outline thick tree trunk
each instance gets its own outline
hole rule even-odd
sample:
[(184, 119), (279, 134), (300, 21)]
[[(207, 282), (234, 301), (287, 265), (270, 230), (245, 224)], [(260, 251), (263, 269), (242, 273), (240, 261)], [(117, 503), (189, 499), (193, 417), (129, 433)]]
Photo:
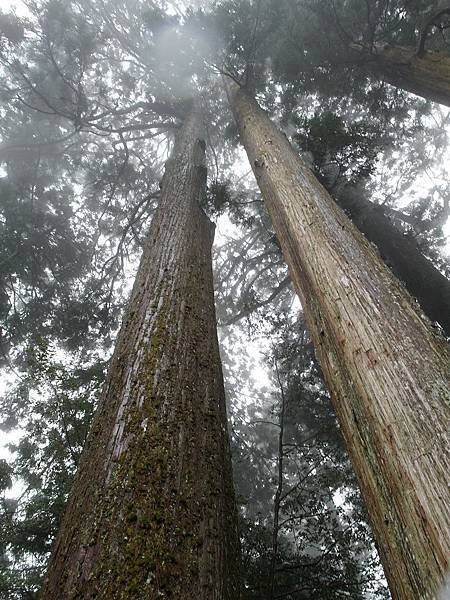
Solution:
[(447, 573), (450, 544), (450, 498), (447, 485), (450, 466), (448, 451), (449, 352), (445, 341), (416, 310), (410, 297), (381, 261), (370, 245), (337, 206), (291, 147), (287, 139), (271, 122), (255, 101), (229, 79), (227, 91), (240, 134), (304, 308), (306, 319), (359, 481), (394, 599), (431, 599)]
[(379, 78), (383, 78), (390, 84), (427, 99), (450, 107), (450, 56), (444, 52), (428, 51), (422, 56), (418, 56), (415, 48), (385, 45), (377, 45), (369, 63), (370, 71)]
[(450, 337), (450, 282), (420, 251), (415, 240), (403, 235), (383, 212), (383, 207), (375, 205), (361, 197), (356, 198), (344, 192), (337, 197), (338, 204), (345, 210), (359, 230), (372, 242), (376, 245), (384, 261), (404, 284), (413, 297), (417, 299), (426, 315), (433, 321), (437, 321), (443, 329), (446, 336)]
[(41, 597), (46, 600), (87, 599), (170, 599), (233, 600), (239, 597), (238, 559), (239, 549), (222, 374), (217, 340), (212, 280), (211, 253), (213, 226), (197, 203), (205, 191), (204, 142), (199, 138), (200, 116), (194, 109), (186, 119), (179, 133), (163, 179), (160, 204), (151, 226), (127, 313), (122, 324), (101, 402), (96, 413), (53, 553)]

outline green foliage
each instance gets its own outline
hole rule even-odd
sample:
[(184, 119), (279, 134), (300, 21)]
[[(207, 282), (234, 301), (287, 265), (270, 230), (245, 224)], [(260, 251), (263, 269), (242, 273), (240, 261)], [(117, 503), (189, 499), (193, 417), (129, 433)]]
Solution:
[(12, 472), (13, 472), (12, 468), (5, 459), (0, 459), (0, 491), (4, 491), (12, 487)]
[(232, 198), (230, 190), (229, 182), (223, 182), (215, 180), (208, 186), (207, 193), (206, 206), (213, 215), (218, 215), (222, 214), (230, 203)]
[(21, 483), (22, 491), (17, 501), (3, 497), (0, 509), (2, 536), (0, 571), (0, 598), (21, 598), (21, 589), (31, 594), (37, 590), (43, 574), (54, 537), (59, 527), (66, 501), (85, 440), (105, 372), (105, 363), (94, 355), (89, 357), (91, 362), (87, 363), (74, 356), (65, 358), (67, 365), (56, 359), (55, 353), (46, 339), (38, 338), (26, 354), (27, 376), (0, 399), (0, 414), (4, 428), (19, 425), (23, 434), (18, 441), (9, 445), (9, 450), (13, 453), (14, 461), (11, 467), (1, 463), (2, 489), (10, 488), (12, 476)]
[(376, 158), (381, 149), (380, 135), (376, 128), (367, 121), (360, 121), (348, 124), (344, 122), (342, 118), (330, 112), (326, 112), (310, 118), (302, 117), (294, 119), (294, 123), (298, 128), (298, 132), (292, 137), (300, 149), (312, 153), (314, 170), (326, 180), (331, 180), (328, 187), (334, 187), (343, 176), (351, 183), (356, 183), (361, 179), (367, 179), (374, 171)]

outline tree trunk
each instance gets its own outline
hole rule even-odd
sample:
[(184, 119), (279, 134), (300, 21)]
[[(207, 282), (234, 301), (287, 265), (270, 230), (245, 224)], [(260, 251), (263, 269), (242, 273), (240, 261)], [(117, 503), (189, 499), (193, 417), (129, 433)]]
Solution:
[(279, 550), (280, 510), (283, 497), (283, 493), (284, 475), (283, 471), (284, 463), (284, 432), (286, 408), (286, 399), (283, 386), (278, 367), (277, 359), (275, 357), (275, 370), (281, 398), (281, 404), (278, 425), (279, 429), (278, 436), (277, 475), (277, 488), (274, 496), (273, 511), (272, 546), (270, 561), (270, 593), (269, 600), (275, 600), (276, 584), (276, 570), (278, 559)]
[(447, 574), (450, 539), (450, 498), (447, 485), (450, 468), (447, 433), (449, 389), (449, 354), (446, 342), (417, 311), (410, 297), (291, 147), (287, 139), (272, 123), (257, 103), (232, 81), (227, 80), (227, 91), (240, 134), (304, 308), (306, 319), (359, 481), (394, 599), (431, 599)]
[(450, 56), (444, 52), (426, 51), (423, 56), (418, 56), (415, 48), (385, 45), (377, 45), (369, 63), (370, 70), (377, 78), (383, 78), (390, 84), (427, 99), (450, 107)]
[(152, 223), (127, 312), (120, 331), (102, 398), (94, 419), (61, 528), (55, 544), (41, 598), (46, 600), (87, 599), (170, 599), (233, 600), (239, 597), (238, 559), (239, 547), (222, 374), (217, 340), (212, 279), (211, 250), (214, 227), (199, 207), (198, 201), (205, 192), (204, 142), (199, 137), (201, 120), (197, 111), (192, 109), (179, 133), (163, 179), (160, 204)]
[(421, 252), (415, 240), (403, 235), (383, 212), (383, 207), (375, 205), (361, 197), (356, 198), (344, 191), (335, 199), (338, 203), (347, 213), (355, 225), (368, 239), (376, 245), (384, 262), (391, 268), (393, 272), (405, 285), (411, 295), (417, 299), (426, 315), (433, 321), (437, 321), (443, 329), (446, 336), (450, 338), (450, 282)]

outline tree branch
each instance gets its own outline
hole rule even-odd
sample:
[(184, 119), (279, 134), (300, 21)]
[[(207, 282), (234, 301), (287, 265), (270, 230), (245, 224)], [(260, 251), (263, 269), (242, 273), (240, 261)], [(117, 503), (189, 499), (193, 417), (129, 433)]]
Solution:
[(431, 16), (425, 24), (421, 33), (418, 43), (416, 54), (419, 58), (422, 58), (426, 52), (425, 47), (426, 39), (432, 26), (437, 24), (437, 22), (442, 16), (446, 15), (450, 15), (450, 7), (443, 9)]
[(286, 276), (282, 281), (266, 299), (256, 302), (250, 305), (246, 305), (241, 311), (221, 325), (223, 327), (231, 326), (232, 325), (250, 314), (254, 311), (265, 306), (271, 302), (289, 285), (291, 280), (289, 276)]

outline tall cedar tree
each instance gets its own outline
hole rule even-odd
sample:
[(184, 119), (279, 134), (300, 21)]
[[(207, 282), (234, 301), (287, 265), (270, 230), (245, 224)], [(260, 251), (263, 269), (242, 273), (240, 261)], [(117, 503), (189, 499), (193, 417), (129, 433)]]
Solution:
[(104, 392), (94, 419), (51, 559), (41, 596), (45, 600), (79, 598), (197, 598), (205, 600), (233, 600), (239, 597), (239, 548), (222, 376), (216, 331), (211, 260), (213, 226), (198, 205), (205, 192), (204, 142), (200, 137), (201, 116), (195, 107), (184, 120), (163, 178), (160, 204), (151, 225), (136, 281), (116, 346)]
[(395, 279), (363, 237), (349, 221), (256, 102), (230, 78), (226, 78), (227, 92), (241, 138), (260, 188), (296, 288), (301, 298), (307, 322), (360, 484), (392, 594), (394, 598), (432, 598), (447, 572), (450, 544), (449, 491), (446, 483), (450, 466), (446, 421), (449, 415), (449, 351), (444, 339), (434, 333), (428, 322), (419, 313), (407, 293)]

